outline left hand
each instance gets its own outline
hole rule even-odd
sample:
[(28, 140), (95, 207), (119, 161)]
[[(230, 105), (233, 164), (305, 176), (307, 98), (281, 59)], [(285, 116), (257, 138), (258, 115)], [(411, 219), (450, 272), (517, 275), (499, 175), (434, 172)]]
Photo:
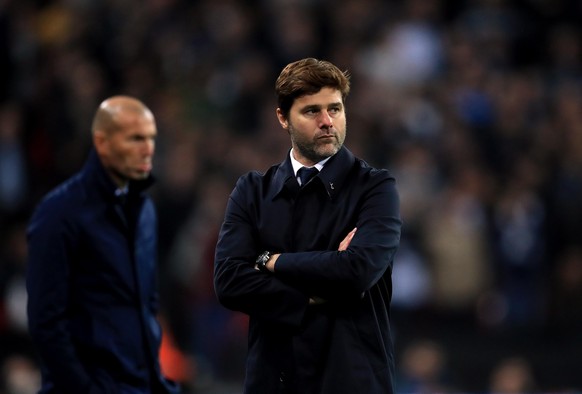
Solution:
[(353, 230), (351, 230), (341, 242), (338, 248), (338, 251), (345, 251), (349, 245), (355, 234), (357, 230), (356, 226)]

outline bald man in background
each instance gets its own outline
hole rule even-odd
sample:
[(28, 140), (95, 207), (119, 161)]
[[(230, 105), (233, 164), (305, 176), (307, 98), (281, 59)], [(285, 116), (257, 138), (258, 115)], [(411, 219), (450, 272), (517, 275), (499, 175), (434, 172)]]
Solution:
[(146, 191), (153, 181), (151, 174), (157, 130), (153, 114), (140, 100), (126, 96), (115, 96), (104, 101), (97, 110), (92, 125), (93, 147), (83, 169), (45, 196), (34, 212), (27, 231), (29, 250), (27, 280), (29, 330), (40, 359), (42, 378), (40, 393), (69, 394), (140, 394), (179, 393), (178, 386), (163, 377), (160, 368), (158, 354), (162, 333), (156, 317), (158, 311), (157, 266), (157, 220), (154, 206)]

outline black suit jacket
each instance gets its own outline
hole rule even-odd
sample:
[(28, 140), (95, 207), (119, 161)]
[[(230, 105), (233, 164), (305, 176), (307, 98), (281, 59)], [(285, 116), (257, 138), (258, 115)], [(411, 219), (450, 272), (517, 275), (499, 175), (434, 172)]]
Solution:
[[(239, 179), (230, 197), (216, 249), (215, 264), (215, 289), (220, 302), (228, 308), (250, 315), (249, 347), (245, 386), (246, 393), (357, 394), (392, 393), (394, 364), (389, 319), (389, 306), (392, 292), (391, 267), (399, 243), (401, 226), (398, 197), (394, 178), (385, 170), (374, 169), (343, 147), (311, 182), (301, 188), (295, 179), (289, 157), (282, 163), (272, 167), (263, 175), (257, 172), (248, 173)], [(265, 250), (282, 254), (277, 261), (274, 275), (254, 270), (255, 257)], [(355, 227), (359, 228), (348, 249), (341, 252), (337, 250), (341, 240)], [(309, 305), (309, 298), (316, 296), (328, 301), (320, 306)]]

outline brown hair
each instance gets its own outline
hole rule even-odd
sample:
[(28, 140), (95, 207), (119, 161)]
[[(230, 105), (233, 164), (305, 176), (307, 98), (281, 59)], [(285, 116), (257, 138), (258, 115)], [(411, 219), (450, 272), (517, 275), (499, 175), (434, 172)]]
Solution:
[(325, 87), (335, 88), (341, 92), (342, 100), (345, 101), (350, 89), (350, 74), (346, 71), (342, 71), (330, 62), (325, 61), (312, 58), (306, 58), (301, 60), (288, 64), (281, 72), (277, 79), (275, 88), (278, 100), (278, 106), (285, 118), (287, 118), (291, 107), (295, 99), (302, 96), (316, 93)]

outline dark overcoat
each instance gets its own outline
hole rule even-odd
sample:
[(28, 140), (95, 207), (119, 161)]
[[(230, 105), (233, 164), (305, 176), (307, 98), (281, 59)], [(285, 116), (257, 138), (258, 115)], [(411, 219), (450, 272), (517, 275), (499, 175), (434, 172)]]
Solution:
[[(389, 310), (392, 290), (391, 273), (393, 260), (399, 243), (401, 227), (398, 198), (394, 178), (385, 170), (374, 169), (343, 147), (308, 184), (301, 188), (295, 178), (289, 156), (283, 163), (273, 166), (264, 175), (254, 171), (241, 177), (230, 196), (216, 249), (214, 282), (218, 300), (228, 308), (250, 315), (249, 344), (246, 368), (245, 393), (254, 394), (295, 393), (300, 394), (392, 394), (394, 365)], [(282, 254), (277, 261), (274, 275), (253, 269), (257, 255), (266, 250)], [(357, 231), (347, 251), (338, 251), (339, 243), (356, 226)], [(327, 301), (320, 305), (309, 305), (308, 299), (318, 297)]]
[(149, 385), (156, 393), (173, 393), (176, 387), (161, 376), (158, 355), (161, 338), (161, 329), (156, 317), (158, 310), (158, 295), (156, 279), (157, 220), (153, 203), (144, 190), (152, 181), (130, 183), (129, 192), (124, 201), (115, 194), (116, 187), (102, 166), (93, 150), (82, 170), (46, 196), (37, 207), (28, 227), (29, 256), (27, 277), (29, 329), (32, 339), (39, 353), (42, 372), (42, 393), (126, 393), (129, 387), (144, 387), (143, 393)]

